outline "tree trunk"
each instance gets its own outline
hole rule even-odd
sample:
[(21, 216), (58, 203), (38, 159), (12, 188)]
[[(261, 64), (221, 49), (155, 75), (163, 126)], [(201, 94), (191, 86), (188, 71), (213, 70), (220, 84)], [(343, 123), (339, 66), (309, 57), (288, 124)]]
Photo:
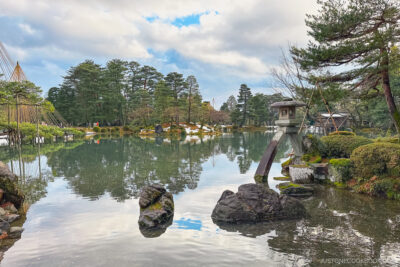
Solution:
[(191, 94), (189, 94), (189, 98), (188, 113), (188, 121), (187, 121), (189, 125), (191, 121)]
[(398, 110), (397, 109), (391, 89), (390, 85), (389, 70), (388, 72), (389, 61), (388, 56), (386, 52), (384, 52), (385, 54), (383, 57), (382, 65), (383, 69), (381, 73), (382, 77), (382, 85), (385, 97), (391, 117), (395, 126), (398, 135), (399, 133), (400, 135), (400, 114)]

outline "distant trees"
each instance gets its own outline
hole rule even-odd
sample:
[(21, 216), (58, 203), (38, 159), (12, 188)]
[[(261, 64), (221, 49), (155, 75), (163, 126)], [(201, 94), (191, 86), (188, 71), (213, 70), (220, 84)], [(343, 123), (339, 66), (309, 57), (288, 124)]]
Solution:
[(47, 98), (67, 121), (74, 125), (87, 125), (98, 121), (103, 125), (124, 125), (130, 123), (147, 126), (155, 123), (172, 122), (178, 123), (183, 120), (196, 122), (200, 120), (202, 100), (199, 89), (199, 85), (195, 77), (191, 75), (185, 78), (182, 74), (175, 72), (169, 73), (165, 77), (152, 66), (142, 66), (138, 63), (133, 61), (129, 62), (117, 59), (113, 59), (103, 67), (89, 60), (70, 68), (61, 85), (50, 89)]
[(277, 119), (277, 112), (271, 109), (270, 105), (275, 102), (282, 101), (284, 97), (280, 94), (267, 95), (259, 93), (253, 96), (250, 88), (245, 84), (240, 85), (239, 94), (236, 101), (235, 96), (230, 96), (227, 101), (222, 104), (219, 111), (225, 115), (219, 114), (226, 119), (229, 115), (230, 120), (225, 121), (229, 121), (235, 125), (241, 126), (250, 125), (258, 126), (267, 125), (272, 125), (275, 119)]

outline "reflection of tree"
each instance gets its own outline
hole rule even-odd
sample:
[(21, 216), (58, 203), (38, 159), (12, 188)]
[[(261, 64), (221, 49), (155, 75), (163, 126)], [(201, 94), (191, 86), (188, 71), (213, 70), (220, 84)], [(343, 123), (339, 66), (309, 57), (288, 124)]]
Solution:
[(25, 202), (32, 204), (39, 200), (47, 194), (46, 189), (49, 181), (53, 181), (54, 178), (52, 174), (41, 170), (40, 156), (48, 156), (56, 151), (63, 150), (73, 149), (83, 143), (83, 141), (78, 141), (74, 142), (69, 142), (65, 143), (63, 142), (44, 144), (39, 146), (25, 145), (21, 147), (4, 147), (0, 149), (0, 160), (8, 163), (12, 172), (18, 175), (18, 183), (19, 187), (25, 196)]
[(49, 159), (48, 163), (58, 175), (64, 176), (69, 182), (71, 186), (77, 193), (89, 198), (95, 199), (108, 192), (111, 196), (120, 201), (139, 194), (140, 190), (143, 186), (157, 182), (163, 184), (173, 193), (181, 192), (186, 188), (195, 189), (197, 185), (201, 171), (201, 164), (212, 155), (208, 142), (197, 144), (180, 144), (178, 140), (160, 144), (135, 138), (123, 138), (112, 140), (102, 140), (98, 145), (87, 143), (75, 149), (52, 154)]
[(318, 187), (313, 198), (303, 201), (310, 216), (302, 220), (290, 220), (247, 225), (219, 225), (220, 228), (229, 231), (238, 231), (245, 236), (254, 237), (272, 232), (275, 234), (268, 240), (269, 247), (287, 255), (296, 255), (313, 262), (318, 267), (322, 259), (332, 258), (375, 259), (388, 260), (391, 265), (399, 264), (389, 260), (396, 260), (398, 251), (387, 249), (394, 244), (400, 244), (400, 221), (396, 220), (396, 215), (400, 213), (400, 204), (394, 201), (374, 198), (332, 188)]
[[(46, 194), (47, 180), (55, 176), (64, 176), (74, 191), (83, 196), (94, 200), (107, 193), (119, 201), (133, 197), (137, 197), (142, 187), (156, 182), (165, 185), (169, 191), (176, 194), (186, 189), (196, 189), (202, 169), (202, 164), (211, 157), (220, 154), (226, 154), (231, 161), (237, 161), (241, 173), (246, 173), (253, 162), (258, 162), (273, 135), (259, 132), (254, 133), (240, 133), (211, 139), (197, 143), (183, 143), (177, 140), (173, 140), (169, 142), (143, 140), (131, 137), (115, 139), (101, 139), (98, 145), (96, 141), (83, 141), (71, 143), (55, 143), (41, 146), (41, 155), (48, 156), (47, 164), (52, 168), (52, 174), (43, 175), (32, 175), (24, 181), (24, 191), (29, 191), (33, 202), (39, 199)], [(22, 158), (29, 161), (33, 164), (37, 161), (37, 147), (22, 147)], [(1, 150), (0, 155), (3, 160), (20, 158), (18, 151), (10, 150)], [(14, 165), (18, 165), (18, 161), (14, 161)]]
[[(258, 163), (260, 161), (263, 154), (268, 145), (272, 139), (273, 135), (272, 133), (255, 132), (253, 133), (237, 133), (233, 134), (231, 138), (221, 138), (217, 141), (221, 152), (227, 155), (228, 159), (232, 161), (237, 160), (240, 172), (241, 173), (246, 173), (249, 169), (252, 163), (254, 162)], [(275, 161), (278, 161), (285, 156), (284, 153), (289, 149), (289, 145), (284, 139), (279, 146)]]

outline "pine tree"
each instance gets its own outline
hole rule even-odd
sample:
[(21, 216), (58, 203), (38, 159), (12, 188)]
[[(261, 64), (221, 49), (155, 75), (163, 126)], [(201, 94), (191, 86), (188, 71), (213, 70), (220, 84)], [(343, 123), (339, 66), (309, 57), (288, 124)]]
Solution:
[(194, 75), (191, 75), (186, 78), (187, 90), (187, 105), (188, 109), (187, 116), (187, 122), (190, 123), (192, 118), (191, 115), (192, 115), (193, 107), (193, 101), (195, 96), (199, 94), (199, 85)]
[(175, 72), (170, 72), (165, 78), (166, 83), (170, 88), (172, 92), (174, 99), (175, 116), (175, 120), (178, 125), (179, 121), (179, 112), (177, 112), (179, 109), (179, 96), (180, 98), (182, 92), (187, 88), (187, 85), (184, 79), (182, 74)]
[(240, 123), (240, 127), (244, 126), (245, 125), (250, 114), (249, 103), (250, 98), (251, 100), (252, 94), (250, 88), (248, 88), (246, 84), (242, 84), (239, 89), (238, 102), (237, 106), (241, 113), (242, 119)]
[(390, 71), (394, 64), (394, 60), (400, 38), (400, 2), (396, 0), (327, 0), (323, 1), (319, 0), (320, 9), (317, 15), (307, 15), (306, 24), (310, 29), (308, 33), (314, 39), (304, 50), (292, 46), (291, 51), (295, 61), (300, 63), (303, 70), (310, 71), (324, 71), (325, 75), (319, 75), (310, 79), (312, 83), (338, 83), (351, 90), (374, 90), (378, 92), (383, 91), (390, 114), (398, 133), (400, 133), (400, 116), (393, 97), (390, 81)]

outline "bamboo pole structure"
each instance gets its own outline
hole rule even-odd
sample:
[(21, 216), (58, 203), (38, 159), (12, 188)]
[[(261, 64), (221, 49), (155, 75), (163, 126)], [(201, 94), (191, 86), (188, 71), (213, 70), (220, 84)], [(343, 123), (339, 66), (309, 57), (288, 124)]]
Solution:
[(19, 145), (21, 144), (20, 140), (20, 136), (19, 121), (19, 113), (18, 108), (19, 110), (18, 103), (18, 93), (16, 96), (16, 113), (17, 121), (16, 119), (17, 125), (17, 141)]

